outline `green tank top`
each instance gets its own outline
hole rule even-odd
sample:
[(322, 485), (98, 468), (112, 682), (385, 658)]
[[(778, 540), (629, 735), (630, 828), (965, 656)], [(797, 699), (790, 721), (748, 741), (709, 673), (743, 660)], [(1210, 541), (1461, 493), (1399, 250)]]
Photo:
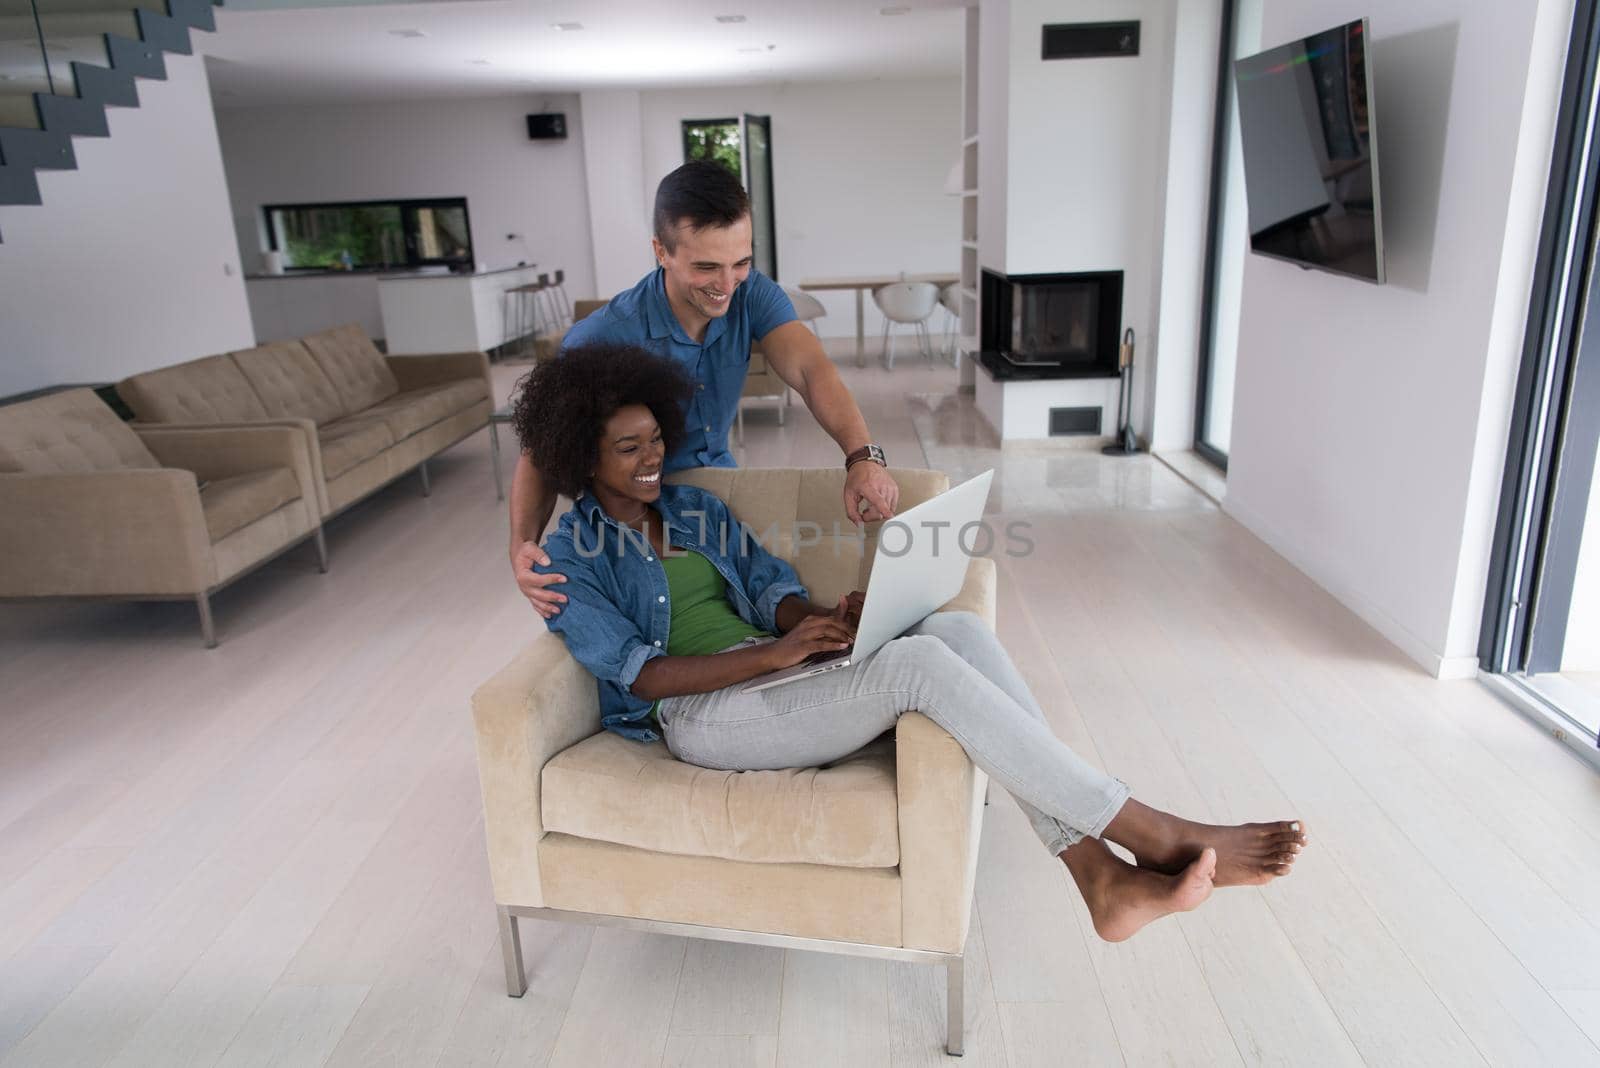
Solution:
[(726, 595), (726, 581), (706, 557), (695, 551), (661, 557), (669, 589), (671, 613), (666, 654), (676, 656), (710, 655), (724, 650), (748, 637), (765, 635), (764, 631), (747, 623), (735, 612)]

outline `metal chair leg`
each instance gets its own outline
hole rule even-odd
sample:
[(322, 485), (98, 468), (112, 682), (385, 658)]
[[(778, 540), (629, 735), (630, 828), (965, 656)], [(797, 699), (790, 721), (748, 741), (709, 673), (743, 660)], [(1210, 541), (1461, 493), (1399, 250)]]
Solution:
[(426, 497), (431, 496), (431, 485), (427, 463), (424, 462), (418, 465), (418, 471), (421, 483), (423, 496)]
[(736, 419), (738, 444), (742, 447), (745, 441), (744, 424), (744, 402), (741, 400), (737, 409), (737, 414)]
[(199, 614), (202, 635), (205, 647), (209, 649), (217, 647), (213, 618), (209, 601), (209, 595), (203, 592), (196, 595), (196, 603)]
[(500, 938), (506, 977), (508, 997), (519, 998), (526, 993), (526, 980), (522, 956), (518, 926), (518, 918), (507, 910), (505, 906), (498, 906), (498, 914)]
[(492, 468), (497, 496), (497, 501), (504, 501), (504, 496), (500, 450), (498, 435), (498, 423), (491, 420), (487, 427), (490, 443)]
[(946, 1052), (952, 1056), (962, 1056), (964, 1052), (964, 955), (956, 955), (946, 961), (947, 977), (947, 1037)]
[(318, 558), (319, 572), (326, 574), (328, 570), (328, 553), (324, 530), (320, 525), (315, 529), (314, 540)]

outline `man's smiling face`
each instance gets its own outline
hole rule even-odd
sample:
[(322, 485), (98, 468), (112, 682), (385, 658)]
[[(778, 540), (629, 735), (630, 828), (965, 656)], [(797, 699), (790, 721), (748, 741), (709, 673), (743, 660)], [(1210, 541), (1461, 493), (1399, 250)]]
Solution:
[[(694, 229), (680, 222), (675, 232), (674, 248), (669, 251), (659, 239), (652, 239), (657, 259), (664, 269), (664, 280), (668, 298), (681, 323), (691, 335), (698, 335), (707, 323), (726, 314), (735, 290), (749, 275), (753, 261), (752, 225), (747, 214), (727, 227), (710, 226)], [(686, 314), (696, 322), (685, 322)]]

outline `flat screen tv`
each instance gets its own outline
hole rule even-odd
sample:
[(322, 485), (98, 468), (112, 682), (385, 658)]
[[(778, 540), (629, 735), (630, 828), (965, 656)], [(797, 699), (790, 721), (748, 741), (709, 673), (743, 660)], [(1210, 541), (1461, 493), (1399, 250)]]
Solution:
[(1367, 21), (1362, 19), (1235, 61), (1235, 71), (1250, 242), (1253, 252), (1378, 283), (1385, 281), (1376, 131), (1370, 82)]

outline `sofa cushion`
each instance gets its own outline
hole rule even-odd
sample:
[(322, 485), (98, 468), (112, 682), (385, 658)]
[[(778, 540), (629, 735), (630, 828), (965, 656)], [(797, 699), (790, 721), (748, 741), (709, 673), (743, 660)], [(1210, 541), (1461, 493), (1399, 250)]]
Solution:
[(362, 416), (380, 417), (384, 420), (397, 440), (402, 440), (488, 398), (487, 384), (482, 378), (474, 377), (400, 393), (365, 411)]
[(309, 418), (319, 424), (330, 422), (346, 414), (337, 390), (300, 341), (274, 343), (232, 353), (233, 358), (271, 418)]
[(0, 408), (0, 472), (25, 473), (75, 473), (131, 468), (157, 468), (161, 466), (142, 441), (91, 389), (72, 389)]
[(268, 412), (235, 361), (225, 354), (198, 359), (130, 377), (117, 384), (117, 392), (141, 421), (163, 423), (197, 423), (208, 424), (269, 419)]
[(381, 453), (395, 443), (395, 437), (382, 419), (365, 416), (357, 416), (336, 421), (318, 428), (324, 478), (328, 480), (335, 479), (361, 463)]
[(892, 740), (875, 743), (823, 769), (732, 772), (704, 769), (674, 760), (663, 743), (644, 744), (603, 731), (563, 751), (546, 764), (541, 775), (541, 813), (545, 830), (666, 853), (765, 863), (793, 862), (880, 869), (898, 864), (898, 813)]
[(362, 327), (356, 324), (348, 324), (337, 328), (305, 336), (301, 340), (325, 375), (332, 381), (343, 404), (344, 415), (356, 414), (400, 392), (398, 382), (382, 355), (371, 341)]
[(291, 470), (282, 466), (207, 482), (200, 488), (200, 499), (207, 531), (211, 541), (216, 542), (300, 497), (300, 487)]

